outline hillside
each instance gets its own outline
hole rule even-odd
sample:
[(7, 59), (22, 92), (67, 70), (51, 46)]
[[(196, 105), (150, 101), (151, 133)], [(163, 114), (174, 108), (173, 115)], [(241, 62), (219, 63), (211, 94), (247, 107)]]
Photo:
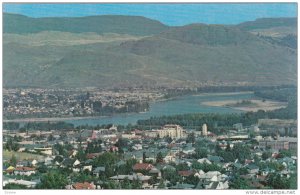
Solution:
[(185, 26), (169, 28), (152, 36), (144, 36), (112, 34), (57, 32), (50, 31), (35, 33), (29, 35), (5, 33), (3, 43), (3, 87), (90, 87), (88, 86), (109, 88), (116, 87), (145, 86), (161, 86), (172, 87), (195, 86), (219, 84), (228, 85), (271, 85), (296, 84), (297, 78), (297, 50), (287, 46), (272, 43), (264, 38), (240, 29), (236, 26), (193, 24)]
[(165, 75), (174, 79), (190, 81), (197, 81), (201, 82), (210, 81), (232, 83), (234, 82), (260, 84), (266, 84), (295, 83), (297, 78), (296, 73), (296, 55), (294, 50), (279, 46), (275, 46), (260, 38), (249, 33), (246, 33), (232, 27), (217, 26), (211, 25), (207, 26), (199, 25), (177, 28), (160, 34), (150, 38), (146, 38), (136, 41), (128, 42), (122, 45), (123, 50), (139, 55), (150, 57), (164, 62), (164, 69), (159, 71), (161, 75)]
[(23, 34), (34, 33), (45, 31), (60, 31), (65, 32), (76, 33), (93, 32), (98, 34), (109, 33), (123, 34), (136, 35), (143, 36), (156, 34), (164, 30), (168, 29), (168, 27), (158, 21), (152, 20), (144, 17), (136, 16), (123, 16), (113, 15), (95, 16), (72, 18), (63, 17), (43, 18), (32, 18), (21, 15), (5, 13), (3, 15), (3, 33)]
[(242, 23), (236, 26), (239, 28), (246, 31), (249, 31), (257, 29), (269, 29), (273, 28), (286, 27), (297, 28), (297, 18), (261, 18), (254, 21), (250, 21)]
[(258, 19), (254, 21), (246, 22), (245, 22), (238, 25), (236, 26), (242, 30), (243, 30), (259, 36), (269, 42), (273, 44), (279, 45), (287, 47), (294, 49), (297, 49), (297, 18), (261, 18), (263, 19)]

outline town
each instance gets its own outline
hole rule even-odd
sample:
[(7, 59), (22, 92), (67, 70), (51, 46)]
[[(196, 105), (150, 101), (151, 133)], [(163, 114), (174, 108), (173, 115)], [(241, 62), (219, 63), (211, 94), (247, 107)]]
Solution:
[(269, 119), (259, 119), (258, 123), (247, 126), (241, 123), (236, 123), (229, 129), (221, 133), (213, 131), (214, 127), (203, 124), (190, 130), (176, 124), (168, 124), (152, 129), (137, 128), (127, 129), (120, 126), (110, 125), (85, 129), (79, 128), (60, 130), (51, 129), (47, 130), (28, 130), (23, 128), (12, 130), (3, 130), (3, 183), (4, 189), (137, 189), (297, 189), (297, 120)]
[(31, 88), (27, 89), (3, 89), (3, 104), (4, 118), (10, 119), (19, 118), (27, 118), (34, 117), (32, 118), (60, 117), (93, 116), (112, 115), (115, 113), (138, 112), (144, 112), (149, 110), (149, 102), (164, 98), (164, 93), (157, 91), (142, 90), (136, 89), (119, 91), (106, 90), (108, 91), (101, 91), (93, 89), (88, 90), (76, 89), (71, 90), (65, 89), (38, 89)]

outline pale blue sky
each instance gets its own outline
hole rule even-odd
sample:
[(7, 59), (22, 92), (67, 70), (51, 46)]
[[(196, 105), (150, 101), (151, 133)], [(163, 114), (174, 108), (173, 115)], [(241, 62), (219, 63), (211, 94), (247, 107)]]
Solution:
[(130, 4), (68, 4), (21, 4), (3, 3), (3, 12), (16, 13), (32, 17), (75, 17), (95, 15), (134, 15), (143, 16), (160, 21), (165, 24), (170, 25), (183, 25), (193, 23), (224, 24), (236, 24), (241, 22), (254, 20), (258, 18), (269, 17), (297, 17), (297, 3), (256, 3), (228, 4), (224, 3), (198, 4)]

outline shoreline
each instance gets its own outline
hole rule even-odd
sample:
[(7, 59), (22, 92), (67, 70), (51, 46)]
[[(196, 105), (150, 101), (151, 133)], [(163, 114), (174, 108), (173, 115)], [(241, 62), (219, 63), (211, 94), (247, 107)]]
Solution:
[(30, 118), (8, 119), (3, 119), (3, 122), (46, 122), (50, 121), (51, 122), (56, 121), (54, 122), (73, 120), (79, 120), (88, 119), (92, 119), (108, 117), (110, 116), (87, 116), (85, 117), (59, 117), (43, 118)]
[(240, 99), (242, 100), (231, 100), (215, 101), (211, 101), (201, 102), (202, 105), (208, 106), (221, 107), (225, 107), (243, 111), (250, 112), (250, 111), (255, 112), (259, 110), (270, 111), (282, 108), (286, 108), (287, 104), (286, 102), (282, 102), (270, 100), (266, 100), (263, 102), (262, 100), (256, 99), (248, 99), (255, 105), (247, 106), (248, 105), (242, 106), (234, 106), (234, 104), (236, 104), (244, 100)]
[[(64, 116), (66, 117), (53, 117), (37, 118), (39, 117), (31, 118), (23, 118), (7, 119), (3, 119), (2, 123), (3, 122), (21, 122), (19, 123), (26, 122), (46, 122), (50, 121), (50, 122), (69, 121), (75, 120), (94, 119), (99, 119), (103, 118), (112, 117), (113, 116), (85, 116), (71, 117), (73, 116), (68, 117)], [(216, 92), (217, 93), (210, 92), (212, 93), (207, 93), (191, 94), (191, 96), (209, 96), (213, 95), (218, 96), (235, 95), (246, 94), (253, 94), (253, 92), (251, 91), (247, 91), (243, 92), (224, 92), (220, 93)], [(155, 100), (150, 102), (151, 104), (156, 103), (168, 101), (172, 101), (182, 96), (175, 96), (177, 97), (164, 98)], [(200, 103), (207, 106), (216, 106), (215, 104), (209, 105), (211, 104), (207, 102)], [(133, 113), (120, 113), (117, 115), (122, 114), (135, 114)]]

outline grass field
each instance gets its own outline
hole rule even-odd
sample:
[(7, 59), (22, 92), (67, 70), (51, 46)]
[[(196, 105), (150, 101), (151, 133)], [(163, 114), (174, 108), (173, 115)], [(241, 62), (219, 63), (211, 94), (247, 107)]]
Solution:
[(43, 158), (45, 158), (41, 155), (34, 154), (22, 152), (7, 151), (3, 151), (3, 160), (9, 160), (14, 154), (17, 159), (17, 160), (32, 159), (37, 159), (35, 160)]

